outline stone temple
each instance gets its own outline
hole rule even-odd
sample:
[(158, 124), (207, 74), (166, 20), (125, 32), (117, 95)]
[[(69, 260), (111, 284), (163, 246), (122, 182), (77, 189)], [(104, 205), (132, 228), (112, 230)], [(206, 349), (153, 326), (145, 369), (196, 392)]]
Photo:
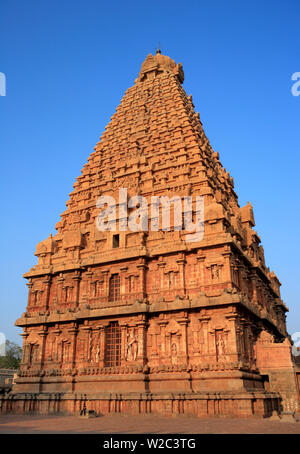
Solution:
[[(240, 208), (234, 188), (233, 179), (221, 164), (218, 152), (214, 152), (204, 132), (199, 114), (195, 112), (192, 98), (183, 89), (184, 74), (182, 66), (158, 50), (155, 55), (148, 55), (133, 86), (128, 89), (77, 180), (56, 228), (57, 232), (37, 245), (36, 254), (39, 262), (25, 274), (29, 291), (27, 309), (15, 324), (23, 329), (23, 355), (19, 374), (9, 395), (0, 397), (0, 409), (4, 411), (79, 414), (83, 407), (104, 414), (119, 412), (135, 414), (139, 413), (182, 414), (202, 416), (269, 416), (274, 411), (297, 411), (299, 395), (291, 353), (291, 341), (286, 329), (286, 306), (280, 296), (280, 281), (265, 264), (264, 251), (257, 233), (251, 203)], [(195, 201), (197, 195), (203, 202), (203, 235), (189, 242), (187, 229), (178, 229), (175, 204), (170, 204), (170, 229), (150, 228), (150, 214), (148, 220), (149, 228), (126, 229), (126, 218), (139, 212), (140, 206), (127, 206), (127, 200), (138, 195), (152, 207), (154, 197), (175, 197), (183, 202), (188, 196), (192, 201), (191, 220), (197, 215)], [(101, 231), (97, 222), (102, 209), (97, 202), (101, 196), (110, 196), (117, 202), (109, 208), (118, 215), (113, 229)], [(127, 199), (120, 201), (120, 188), (127, 190)], [(157, 213), (162, 215), (162, 200)]]

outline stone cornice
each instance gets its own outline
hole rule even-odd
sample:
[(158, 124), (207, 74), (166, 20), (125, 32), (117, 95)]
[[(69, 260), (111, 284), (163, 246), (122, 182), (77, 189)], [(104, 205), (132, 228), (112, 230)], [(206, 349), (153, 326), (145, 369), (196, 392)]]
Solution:
[(49, 315), (27, 316), (24, 315), (15, 322), (15, 326), (24, 327), (33, 326), (43, 324), (48, 324), (74, 322), (81, 320), (111, 317), (118, 317), (141, 314), (151, 314), (165, 312), (170, 312), (203, 308), (210, 308), (218, 306), (235, 305), (239, 304), (250, 313), (259, 319), (264, 320), (273, 326), (280, 335), (287, 336), (276, 324), (276, 322), (266, 313), (262, 314), (255, 306), (246, 300), (243, 296), (238, 293), (231, 293), (225, 290), (221, 295), (210, 297), (202, 293), (197, 298), (189, 299), (182, 299), (178, 298), (171, 302), (160, 301), (155, 303), (149, 304), (137, 301), (133, 304), (124, 306), (114, 306), (110, 307), (93, 309), (88, 307), (82, 308), (72, 311), (61, 312), (53, 311)]
[(205, 248), (233, 243), (231, 236), (228, 234), (223, 234), (216, 237), (206, 239), (200, 242), (190, 243), (169, 241), (156, 247), (149, 248), (143, 247), (137, 248), (136, 246), (122, 250), (123, 249), (118, 250), (118, 256), (114, 259), (110, 251), (98, 255), (95, 253), (88, 259), (82, 258), (79, 260), (66, 263), (62, 262), (57, 264), (53, 264), (49, 266), (36, 266), (22, 276), (27, 279), (32, 277), (45, 276), (47, 275), (60, 273), (64, 271), (72, 271), (81, 269), (88, 266), (94, 266), (104, 264), (108, 264), (121, 261), (143, 257), (148, 258), (152, 258), (160, 255), (169, 254), (172, 252), (176, 253), (200, 248)]

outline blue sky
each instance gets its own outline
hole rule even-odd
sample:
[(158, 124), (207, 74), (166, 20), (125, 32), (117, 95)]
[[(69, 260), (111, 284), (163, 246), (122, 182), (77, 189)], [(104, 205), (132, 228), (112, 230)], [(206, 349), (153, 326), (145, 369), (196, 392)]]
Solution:
[(25, 310), (27, 302), (27, 286), (21, 275), (36, 263), (34, 252), (37, 243), (55, 232), (55, 228), (76, 179), (127, 88), (132, 85), (147, 54), (154, 53), (159, 42), (163, 53), (183, 64), (185, 75), (184, 89), (191, 95), (213, 149), (219, 151), (221, 162), (233, 177), (240, 204), (253, 203), (256, 229), (262, 240), (268, 266), (275, 271), (282, 283), (282, 297), (290, 309), (288, 316), (288, 328), (291, 334), (300, 330), (299, 223), (299, 144), (300, 97), (291, 96), (292, 74), (300, 71), (300, 4), (298, 0), (232, 1), (121, 1), (70, 0), (34, 1), (2, 0), (0, 19), (0, 72), (5, 73), (7, 82), (6, 97), (0, 97), (0, 127), (2, 218), (0, 229), (2, 242), (1, 255), (0, 330), (12, 341), (22, 342), (13, 323)]

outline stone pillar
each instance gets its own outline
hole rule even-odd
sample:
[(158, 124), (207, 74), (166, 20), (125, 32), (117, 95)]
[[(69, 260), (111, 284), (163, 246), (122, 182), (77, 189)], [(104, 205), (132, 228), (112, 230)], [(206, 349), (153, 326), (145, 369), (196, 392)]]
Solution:
[(206, 356), (209, 354), (209, 343), (208, 328), (208, 324), (210, 320), (210, 317), (206, 316), (201, 316), (198, 318), (201, 325), (201, 336), (203, 341), (202, 346), (202, 353), (205, 357)]
[(228, 338), (228, 351), (227, 355), (233, 363), (234, 362), (238, 362), (239, 360), (240, 353), (239, 352), (239, 331), (236, 324), (237, 322), (237, 314), (231, 314), (224, 316), (227, 318), (229, 327)]
[(21, 367), (19, 368), (23, 368), (28, 362), (27, 340), (26, 342), (28, 335), (29, 337), (29, 333), (28, 333), (26, 328), (25, 328), (23, 333), (21, 333), (21, 335), (23, 338), (22, 352)]
[(138, 331), (138, 353), (137, 358), (144, 366), (146, 363), (146, 353), (145, 349), (146, 345), (146, 321), (144, 320), (137, 323)]
[[(150, 356), (157, 356), (158, 354), (158, 346), (157, 337), (159, 335), (155, 332), (152, 334), (151, 335), (152, 352), (152, 355)], [(146, 348), (146, 352), (147, 354), (147, 350)]]
[(109, 295), (109, 270), (102, 270), (101, 272), (103, 276), (103, 289), (105, 300), (108, 301)]
[(28, 284), (27, 282), (26, 284), (28, 288), (28, 303), (27, 308), (29, 309), (31, 307), (32, 303), (32, 289), (33, 285), (32, 280), (30, 277)]
[(104, 325), (100, 325), (99, 327), (100, 331), (100, 336), (99, 334), (100, 342), (100, 352), (99, 367), (104, 367), (105, 353), (105, 327)]
[(158, 263), (160, 279), (160, 288), (159, 290), (162, 295), (165, 289), (164, 281), (165, 277), (164, 270), (166, 263), (163, 261), (159, 261)]
[(233, 276), (233, 281), (236, 288), (240, 289), (240, 279), (239, 266), (239, 262), (235, 257), (232, 261), (231, 268)]
[[(198, 280), (198, 286), (201, 292), (202, 291), (204, 290), (205, 277), (204, 273), (204, 269), (205, 255), (201, 255), (197, 255), (198, 269), (198, 277), (197, 282)], [(198, 254), (201, 254), (199, 253), (203, 254), (202, 253), (199, 249)]]
[(168, 322), (166, 321), (158, 321), (158, 325), (160, 326), (161, 332), (160, 337), (161, 335), (161, 357), (162, 359), (166, 358), (166, 342), (165, 329)]
[(63, 302), (63, 286), (64, 280), (63, 273), (60, 273), (59, 277), (57, 279), (57, 302), (59, 306), (59, 303)]
[(55, 361), (58, 362), (60, 361), (60, 357), (59, 340), (61, 332), (58, 325), (56, 325), (54, 330), (52, 332), (55, 336), (55, 352), (54, 350)]
[(87, 361), (91, 362), (92, 358), (92, 354), (93, 340), (93, 334), (92, 327), (88, 327), (86, 331), (87, 331)]
[(253, 303), (257, 305), (258, 301), (257, 292), (257, 283), (256, 276), (255, 274), (251, 274), (250, 277), (252, 288), (252, 299)]
[(43, 369), (45, 357), (45, 349), (47, 334), (47, 326), (43, 325), (42, 324), (40, 332), (39, 330), (38, 333), (38, 334), (41, 339), (40, 349), (39, 368), (42, 369)]
[(183, 297), (185, 294), (185, 290), (186, 292), (185, 285), (185, 265), (186, 261), (183, 253), (181, 255), (180, 259), (176, 260), (179, 270), (179, 286), (178, 290), (179, 290), (183, 293)]
[(78, 329), (75, 323), (74, 323), (72, 328), (68, 330), (69, 335), (70, 333), (71, 339), (71, 367), (74, 368), (76, 363), (76, 350), (77, 346), (76, 345)]
[(200, 335), (201, 328), (201, 324), (199, 323), (194, 323), (191, 328), (193, 328), (192, 335), (192, 351), (194, 356), (196, 357), (200, 356), (200, 353), (204, 353), (200, 350), (200, 346), (202, 345), (203, 347), (203, 343), (201, 344)]
[(249, 329), (250, 323), (248, 320), (244, 319), (243, 320), (244, 332), (244, 336), (245, 354), (245, 361), (250, 364), (250, 336)]
[(223, 276), (223, 280), (226, 284), (227, 282), (227, 288), (231, 289), (232, 287), (232, 280), (231, 265), (231, 253), (230, 248), (229, 246), (225, 246), (225, 252), (222, 253), (223, 257), (224, 257)]
[(120, 325), (121, 331), (121, 366), (125, 364), (127, 360), (127, 338), (128, 328), (127, 324), (123, 324), (125, 325)]
[(82, 334), (82, 348), (81, 348), (83, 356), (82, 363), (86, 363), (88, 360), (88, 352), (89, 342), (89, 338), (88, 333), (89, 335), (90, 328), (88, 325), (84, 324), (80, 329), (80, 330)]
[(136, 265), (137, 268), (139, 272), (139, 277), (138, 296), (142, 299), (144, 299), (146, 296), (146, 272), (147, 266), (144, 262), (144, 258), (143, 261), (143, 262)]
[(126, 286), (126, 282), (128, 279), (127, 273), (128, 269), (128, 267), (126, 266), (120, 268), (120, 297), (121, 301), (124, 301), (127, 297)]
[(44, 286), (44, 291), (42, 297), (42, 304), (41, 304), (44, 309), (47, 310), (49, 306), (49, 302), (50, 292), (51, 282), (52, 280), (50, 275), (47, 275), (44, 280), (43, 282)]
[(262, 285), (261, 281), (260, 279), (256, 279), (256, 286), (257, 298), (257, 302), (259, 309), (259, 310), (263, 311), (265, 310), (263, 298)]
[(85, 271), (86, 283), (87, 286), (86, 291), (87, 299), (89, 300), (93, 295), (91, 281), (94, 273), (91, 271), (90, 266), (86, 272)]
[(171, 332), (170, 334), (169, 332), (165, 334), (165, 356), (169, 361), (171, 358), (171, 337), (172, 339)]
[(188, 362), (188, 351), (187, 332), (187, 328), (189, 321), (186, 316), (185, 318), (177, 320), (178, 323), (181, 327), (181, 335), (182, 333), (181, 342), (181, 351), (179, 352), (180, 358), (184, 364)]
[(73, 293), (74, 301), (75, 305), (78, 306), (79, 304), (79, 296), (80, 284), (81, 278), (80, 271), (77, 271), (75, 276), (73, 277), (74, 285), (74, 295)]
[(254, 342), (253, 327), (254, 329), (253, 323), (249, 322), (248, 328), (249, 338), (249, 358), (250, 366), (251, 368), (255, 368), (255, 364), (254, 349)]

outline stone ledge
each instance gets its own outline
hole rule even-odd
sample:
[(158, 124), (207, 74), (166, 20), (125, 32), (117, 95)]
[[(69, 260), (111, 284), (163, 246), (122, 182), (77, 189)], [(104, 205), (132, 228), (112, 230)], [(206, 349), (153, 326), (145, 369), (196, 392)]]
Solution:
[(263, 391), (244, 391), (246, 392), (239, 391), (191, 392), (171, 392), (153, 393), (123, 392), (119, 393), (105, 392), (95, 392), (91, 393), (85, 392), (75, 393), (65, 392), (29, 393), (12, 393), (8, 396), (0, 396), (0, 400), (25, 400), (31, 398), (37, 398), (41, 400), (55, 399), (66, 400), (91, 400), (95, 399), (104, 400), (142, 400), (154, 400), (183, 399), (187, 400), (208, 399), (231, 399), (235, 400), (244, 399), (266, 399), (281, 398), (280, 393), (272, 392), (267, 392)]
[(171, 302), (162, 301), (151, 304), (145, 303), (141, 301), (127, 306), (122, 305), (96, 309), (88, 308), (83, 308), (73, 312), (68, 311), (55, 313), (54, 311), (48, 315), (41, 315), (33, 317), (22, 317), (16, 320), (15, 326), (25, 327), (33, 325), (79, 321), (85, 319), (101, 318), (118, 315), (119, 316), (123, 315), (148, 313), (150, 314), (162, 312), (169, 312), (187, 309), (193, 309), (234, 304), (240, 304), (257, 317), (266, 320), (273, 325), (280, 334), (285, 337), (285, 335), (282, 331), (268, 315), (261, 315), (259, 310), (252, 304), (247, 302), (241, 294), (230, 292), (225, 288), (223, 292), (220, 296), (207, 296), (200, 292), (199, 297), (190, 299), (182, 299), (178, 298)]

